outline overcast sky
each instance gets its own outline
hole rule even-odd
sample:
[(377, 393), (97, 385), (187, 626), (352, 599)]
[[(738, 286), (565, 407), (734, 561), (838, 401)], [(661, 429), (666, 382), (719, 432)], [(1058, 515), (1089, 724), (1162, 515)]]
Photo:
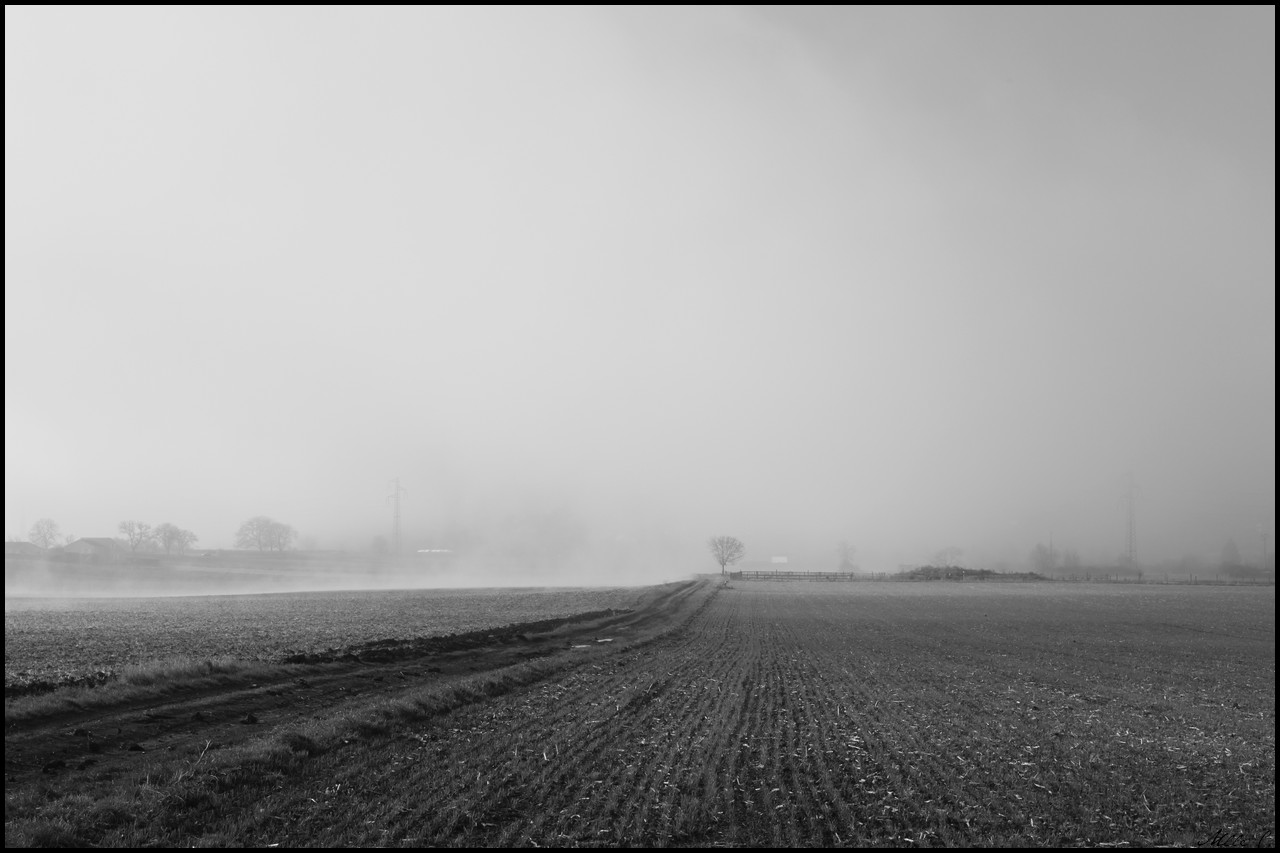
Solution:
[(75, 536), (113, 536), (121, 519), (173, 523), (198, 533), (202, 547), (231, 547), (241, 521), (259, 514), (293, 525), (312, 546), (362, 548), (391, 530), (393, 480), (399, 477), (405, 548), (467, 542), (663, 576), (708, 567), (707, 536), (738, 535), (754, 559), (786, 554), (831, 561), (843, 539), (866, 570), (893, 570), (956, 546), (971, 566), (1024, 562), (1037, 541), (1112, 563), (1126, 549), (1131, 478), (1139, 560), (1217, 559), (1229, 539), (1255, 564), (1275, 517), (1275, 7), (116, 8), (5, 7), (5, 532), (12, 539), (46, 516)]

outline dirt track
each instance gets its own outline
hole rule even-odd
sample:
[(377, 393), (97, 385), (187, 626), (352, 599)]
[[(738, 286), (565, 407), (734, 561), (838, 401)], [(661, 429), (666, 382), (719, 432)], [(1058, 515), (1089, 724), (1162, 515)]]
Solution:
[(178, 698), (75, 711), (5, 726), (5, 774), (7, 790), (37, 782), (72, 784), (77, 774), (90, 769), (100, 779), (144, 762), (149, 753), (230, 747), (262, 734), (264, 729), (340, 714), (345, 704), (394, 695), (426, 685), (436, 686), (525, 661), (559, 655), (575, 655), (604, 638), (641, 634), (670, 616), (670, 597), (687, 594), (694, 584), (680, 586), (635, 611), (608, 610), (451, 636), (404, 641), (390, 640), (350, 647), (338, 654), (295, 656), (280, 676), (232, 686), (195, 690)]

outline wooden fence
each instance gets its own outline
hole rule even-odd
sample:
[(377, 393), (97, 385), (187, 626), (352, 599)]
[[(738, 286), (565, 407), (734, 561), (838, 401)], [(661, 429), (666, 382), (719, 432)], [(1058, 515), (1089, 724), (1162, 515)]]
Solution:
[(729, 572), (729, 579), (736, 580), (789, 581), (794, 580), (847, 582), (863, 579), (870, 579), (868, 575), (860, 575), (850, 572), (794, 571), (744, 571)]

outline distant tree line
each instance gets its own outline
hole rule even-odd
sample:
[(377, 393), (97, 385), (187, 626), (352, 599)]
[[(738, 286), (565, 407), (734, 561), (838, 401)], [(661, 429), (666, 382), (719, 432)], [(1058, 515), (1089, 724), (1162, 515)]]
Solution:
[[(156, 525), (136, 520), (125, 520), (118, 524), (117, 529), (122, 538), (116, 541), (128, 546), (131, 552), (162, 550), (167, 554), (183, 554), (200, 540), (195, 533), (168, 522)], [(292, 526), (264, 516), (256, 516), (241, 524), (236, 537), (236, 548), (266, 551), (283, 551), (292, 547), (299, 535)], [(70, 544), (77, 537), (67, 536), (64, 543), (59, 526), (53, 519), (43, 518), (35, 522), (28, 531), (28, 541), (42, 548), (51, 549), (63, 544)]]
[[(195, 533), (168, 522), (153, 526), (149, 523), (132, 520), (119, 522), (117, 529), (124, 539), (116, 540), (127, 545), (132, 552), (147, 551), (162, 549), (167, 553), (184, 553), (199, 540)], [(73, 535), (62, 536), (58, 523), (51, 519), (43, 518), (35, 522), (28, 532), (28, 541), (44, 549), (50, 549), (76, 541), (77, 537)]]

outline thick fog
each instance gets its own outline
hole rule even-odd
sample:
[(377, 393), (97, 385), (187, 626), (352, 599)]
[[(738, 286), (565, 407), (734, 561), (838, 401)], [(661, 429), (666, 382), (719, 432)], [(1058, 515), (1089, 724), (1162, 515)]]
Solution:
[(834, 569), (844, 541), (863, 571), (892, 571), (946, 554), (967, 566), (1023, 568), (1037, 543), (1076, 552), (1084, 562), (1115, 563), (1134, 541), (1139, 562), (1216, 561), (1230, 542), (1256, 566), (1275, 521), (1275, 7), (659, 8), (5, 7), (5, 533), (13, 540), (47, 517), (67, 536), (117, 536), (120, 521), (170, 522), (198, 534), (200, 548), (232, 548), (243, 521), (261, 514), (295, 527), (298, 548), (364, 550), (391, 544), (397, 500), (402, 551), (441, 548), (546, 577), (647, 579), (717, 569), (704, 544), (712, 534), (740, 537), (750, 558)]

